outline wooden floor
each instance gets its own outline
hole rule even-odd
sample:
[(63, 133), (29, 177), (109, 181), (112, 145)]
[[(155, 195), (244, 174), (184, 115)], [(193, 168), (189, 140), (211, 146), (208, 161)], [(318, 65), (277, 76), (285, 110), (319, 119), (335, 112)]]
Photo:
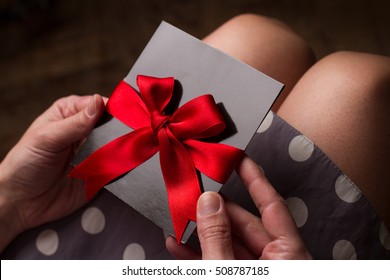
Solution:
[(384, 0), (260, 0), (122, 0), (114, 1), (88, 0), (0, 0), (0, 161), (14, 144), (33, 119), (58, 98), (71, 94), (83, 94), (100, 93), (108, 96), (113, 88), (127, 73), (161, 20), (167, 21), (197, 37), (201, 38), (230, 18), (241, 13), (256, 13), (275, 17), (284, 21), (294, 28), (302, 36), (308, 40), (318, 58), (338, 50), (353, 50), (390, 55), (390, 1)]

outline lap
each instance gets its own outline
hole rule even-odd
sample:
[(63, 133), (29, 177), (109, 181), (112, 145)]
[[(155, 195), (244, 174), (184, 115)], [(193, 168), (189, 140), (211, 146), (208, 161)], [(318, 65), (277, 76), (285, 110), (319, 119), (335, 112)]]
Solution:
[[(366, 259), (388, 259), (390, 255), (389, 233), (374, 209), (348, 179), (326, 155), (298, 131), (282, 120), (276, 114), (270, 113), (250, 143), (247, 152), (263, 169), (270, 181), (284, 198), (295, 220), (302, 237), (312, 256), (317, 259), (343, 259), (347, 258)], [(159, 228), (106, 190), (102, 190), (93, 201), (75, 213), (61, 220), (47, 224), (25, 232), (12, 242), (0, 256), (3, 259), (167, 259), (171, 258), (165, 247), (164, 233)], [(253, 212), (257, 211), (239, 178), (233, 176), (221, 191), (229, 197)]]

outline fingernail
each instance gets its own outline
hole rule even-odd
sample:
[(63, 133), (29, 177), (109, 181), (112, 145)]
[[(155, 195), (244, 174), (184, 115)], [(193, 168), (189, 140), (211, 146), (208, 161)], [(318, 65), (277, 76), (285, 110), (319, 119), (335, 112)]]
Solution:
[(210, 192), (206, 192), (200, 196), (198, 203), (198, 209), (197, 211), (199, 216), (203, 216), (201, 217), (208, 216), (214, 214), (218, 212), (220, 208), (220, 201), (219, 197), (217, 193)]
[(95, 115), (96, 111), (96, 106), (95, 95), (93, 95), (88, 105), (87, 106), (86, 110), (87, 114), (91, 117)]
[(264, 169), (259, 165), (257, 165), (262, 174), (265, 174)]

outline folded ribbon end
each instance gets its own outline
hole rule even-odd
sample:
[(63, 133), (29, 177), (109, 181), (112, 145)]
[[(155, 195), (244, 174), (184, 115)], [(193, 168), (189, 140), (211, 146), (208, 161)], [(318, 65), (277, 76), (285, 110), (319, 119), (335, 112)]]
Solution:
[(92, 199), (102, 186), (102, 185), (95, 181), (98, 181), (92, 177), (94, 176), (84, 176), (81, 174), (79, 174), (79, 170), (75, 168), (67, 175), (72, 178), (76, 178), (84, 181), (85, 187), (85, 196), (88, 203), (91, 199)]

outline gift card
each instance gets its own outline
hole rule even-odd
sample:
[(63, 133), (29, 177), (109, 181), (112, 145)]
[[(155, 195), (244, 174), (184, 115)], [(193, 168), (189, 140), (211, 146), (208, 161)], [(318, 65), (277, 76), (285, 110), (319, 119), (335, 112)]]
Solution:
[[(175, 220), (180, 220), (187, 210), (172, 212), (176, 202), (187, 205), (187, 200), (196, 192), (193, 185), (187, 187), (188, 178), (193, 178), (193, 172), (186, 167), (188, 161), (193, 159), (199, 191), (219, 191), (222, 184), (213, 179), (224, 172), (225, 161), (214, 155), (221, 149), (228, 154), (230, 147), (244, 150), (282, 89), (282, 84), (253, 68), (213, 48), (169, 24), (163, 21), (129, 73), (119, 85), (110, 99), (109, 111), (91, 133), (72, 164), (76, 166), (105, 146), (104, 157), (98, 161), (92, 160), (93, 164), (88, 168), (90, 173), (99, 172), (103, 168), (115, 171), (128, 164), (125, 160), (128, 154), (130, 162), (135, 154), (141, 154), (144, 158), (124, 173), (111, 179), (105, 188), (173, 236), (178, 232)], [(196, 227), (196, 222), (184, 219), (185, 231), (180, 241), (185, 243)], [(225, 129), (221, 129), (221, 115), (223, 117)], [(160, 110), (157, 118), (154, 113), (157, 107)], [(98, 176), (91, 181), (100, 182)], [(188, 201), (188, 208), (195, 207)], [(221, 176), (229, 177), (230, 173)]]

